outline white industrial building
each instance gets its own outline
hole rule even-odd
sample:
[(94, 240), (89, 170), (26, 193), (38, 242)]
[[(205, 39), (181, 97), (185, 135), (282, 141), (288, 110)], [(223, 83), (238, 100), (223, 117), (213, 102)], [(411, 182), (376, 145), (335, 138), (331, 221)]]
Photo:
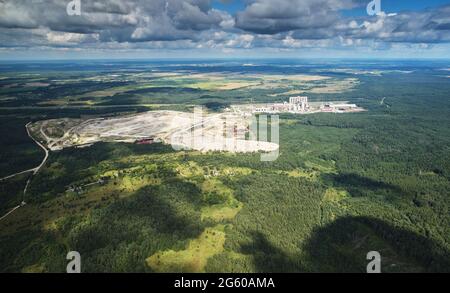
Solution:
[(323, 104), (320, 109), (321, 109), (322, 112), (333, 112), (337, 113), (346, 112), (359, 109), (357, 105), (355, 104), (342, 104), (326, 103), (328, 104)]
[(304, 96), (298, 96), (294, 97), (290, 97), (289, 100), (289, 104), (291, 108), (290, 111), (295, 112), (306, 112), (309, 107), (308, 101), (308, 97)]
[(258, 113), (279, 113), (284, 112), (299, 113), (303, 113), (308, 111), (309, 107), (308, 101), (308, 97), (304, 96), (304, 97), (299, 96), (297, 97), (290, 97), (289, 102), (269, 104), (257, 107), (253, 109), (253, 112)]

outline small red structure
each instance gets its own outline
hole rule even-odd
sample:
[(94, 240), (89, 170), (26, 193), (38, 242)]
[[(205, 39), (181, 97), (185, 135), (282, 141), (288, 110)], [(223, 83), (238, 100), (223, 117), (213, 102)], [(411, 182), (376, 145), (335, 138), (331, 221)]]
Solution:
[(152, 144), (154, 143), (154, 139), (152, 138), (144, 138), (146, 139), (141, 139), (136, 141), (135, 143), (141, 145), (147, 145)]

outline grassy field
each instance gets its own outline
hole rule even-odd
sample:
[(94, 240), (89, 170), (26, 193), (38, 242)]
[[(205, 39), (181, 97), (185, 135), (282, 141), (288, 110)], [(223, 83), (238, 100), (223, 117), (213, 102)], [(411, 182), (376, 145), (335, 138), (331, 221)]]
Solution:
[(147, 264), (156, 272), (186, 272), (193, 273), (204, 272), (207, 263), (209, 258), (222, 252), (225, 241), (224, 225), (219, 225), (214, 227), (205, 229), (205, 231), (200, 234), (199, 237), (190, 241), (186, 249), (177, 251), (170, 250), (166, 251), (158, 252), (150, 257), (146, 260)]

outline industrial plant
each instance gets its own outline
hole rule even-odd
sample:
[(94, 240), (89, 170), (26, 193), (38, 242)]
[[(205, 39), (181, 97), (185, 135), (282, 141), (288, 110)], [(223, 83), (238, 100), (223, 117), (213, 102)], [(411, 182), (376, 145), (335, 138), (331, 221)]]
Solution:
[(351, 104), (345, 101), (333, 102), (308, 102), (308, 96), (296, 96), (289, 98), (289, 102), (262, 104), (238, 105), (234, 105), (230, 108), (235, 112), (246, 114), (265, 113), (270, 114), (283, 113), (304, 114), (321, 113), (319, 112), (332, 113), (341, 113), (360, 112), (366, 110), (354, 104)]

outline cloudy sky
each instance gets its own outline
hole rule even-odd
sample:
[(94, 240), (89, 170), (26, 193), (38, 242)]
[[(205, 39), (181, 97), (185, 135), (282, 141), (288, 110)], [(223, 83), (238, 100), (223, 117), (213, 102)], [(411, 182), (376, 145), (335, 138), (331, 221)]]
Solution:
[(70, 0), (0, 0), (0, 59), (55, 59), (78, 58), (187, 58), (242, 57), (249, 58), (270, 57), (274, 58), (291, 57), (305, 58), (310, 57), (409, 58), (448, 58), (450, 54), (450, 0), (381, 0), (381, 12), (376, 15), (368, 15), (366, 8), (371, 0), (108, 0), (81, 0), (81, 15), (68, 15), (67, 8)]

